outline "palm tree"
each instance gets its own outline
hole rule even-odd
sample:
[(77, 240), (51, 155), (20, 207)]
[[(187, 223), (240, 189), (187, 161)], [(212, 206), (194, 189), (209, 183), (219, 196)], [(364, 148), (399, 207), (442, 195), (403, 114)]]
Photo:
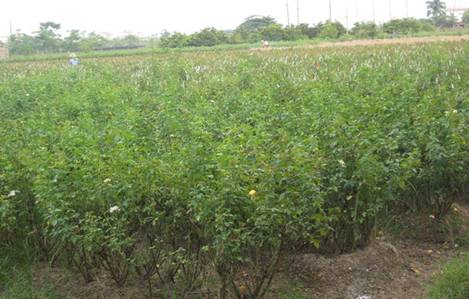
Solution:
[(433, 1), (428, 1), (426, 2), (427, 8), (427, 16), (431, 17), (435, 19), (442, 16), (446, 15), (446, 3), (440, 0), (431, 0)]

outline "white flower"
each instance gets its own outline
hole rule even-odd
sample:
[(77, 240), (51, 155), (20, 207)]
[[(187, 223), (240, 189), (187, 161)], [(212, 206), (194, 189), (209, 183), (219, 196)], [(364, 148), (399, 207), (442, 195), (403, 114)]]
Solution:
[(110, 183), (111, 181), (111, 179), (109, 178), (107, 178), (102, 182), (106, 183)]
[(429, 218), (433, 219), (437, 219), (436, 218), (434, 215), (430, 215)]
[(10, 197), (15, 197), (17, 193), (21, 192), (17, 190), (13, 190), (11, 191), (10, 191), (7, 197), (12, 198)]
[(458, 112), (455, 108), (452, 112), (456, 114), (457, 112), (458, 114)]
[(343, 167), (347, 166), (346, 165), (344, 161), (342, 160), (338, 160), (339, 164)]
[(121, 209), (117, 206), (112, 206), (109, 210), (110, 214), (111, 213), (119, 212), (120, 210)]

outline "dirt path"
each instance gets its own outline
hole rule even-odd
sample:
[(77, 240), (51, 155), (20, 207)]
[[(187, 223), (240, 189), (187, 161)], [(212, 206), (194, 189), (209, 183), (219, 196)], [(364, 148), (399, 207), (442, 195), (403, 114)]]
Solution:
[(437, 245), (429, 243), (418, 244), (410, 242), (402, 242), (394, 243), (382, 238), (382, 240), (376, 241), (365, 249), (353, 253), (330, 258), (314, 255), (304, 255), (297, 258), (289, 276), (296, 275), (295, 281), (304, 287), (303, 292), (312, 298), (331, 298), (355, 299), (360, 297), (374, 299), (393, 299), (397, 298), (418, 299), (424, 296), (426, 284), (430, 283), (433, 275), (439, 272), (441, 265), (445, 263), (458, 254), (458, 250), (451, 248), (447, 245)]
[[(329, 258), (320, 255), (310, 254), (298, 256), (285, 272), (288, 277), (298, 284), (303, 286), (303, 290), (308, 298), (353, 299), (359, 298), (376, 299), (393, 299), (397, 298), (414, 299), (423, 299), (428, 285), (441, 271), (441, 267), (451, 259), (464, 252), (469, 252), (469, 204), (455, 204), (453, 214), (448, 217), (459, 218), (458, 233), (467, 244), (460, 244), (445, 241), (447, 235), (441, 231), (437, 233), (424, 225), (419, 230), (414, 222), (409, 222), (409, 231), (402, 231), (403, 235), (397, 238), (382, 236), (376, 239), (366, 248), (353, 253)], [(427, 219), (429, 224), (434, 220)]]

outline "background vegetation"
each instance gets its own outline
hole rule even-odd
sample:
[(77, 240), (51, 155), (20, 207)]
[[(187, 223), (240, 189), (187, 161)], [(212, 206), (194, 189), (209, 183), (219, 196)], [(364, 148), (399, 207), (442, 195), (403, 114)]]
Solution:
[(52, 22), (45, 22), (40, 24), (38, 31), (31, 35), (20, 33), (10, 36), (7, 45), (12, 55), (28, 55), (50, 53), (118, 49), (127, 49), (144, 47), (157, 48), (209, 47), (218, 45), (259, 44), (261, 40), (274, 41), (293, 41), (317, 39), (360, 38), (377, 38), (413, 35), (424, 32), (429, 33), (444, 30), (449, 30), (469, 22), (467, 11), (460, 22), (452, 15), (447, 15), (445, 3), (439, 0), (427, 1), (428, 13), (428, 19), (415, 19), (411, 18), (395, 19), (379, 25), (372, 22), (362, 22), (354, 24), (352, 28), (347, 29), (339, 22), (333, 20), (312, 25), (306, 24), (283, 26), (270, 17), (266, 16), (250, 16), (234, 30), (218, 30), (214, 28), (206, 28), (198, 32), (191, 34), (164, 31), (160, 35), (147, 38), (141, 38), (134, 35), (128, 35), (121, 38), (107, 38), (93, 32), (89, 33), (72, 30), (66, 36), (62, 36), (58, 33), (62, 25)]

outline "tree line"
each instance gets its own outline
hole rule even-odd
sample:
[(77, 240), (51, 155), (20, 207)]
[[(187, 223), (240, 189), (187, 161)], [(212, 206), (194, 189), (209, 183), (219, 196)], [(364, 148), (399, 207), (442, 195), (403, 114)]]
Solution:
[[(445, 3), (439, 0), (427, 1), (428, 19), (403, 18), (391, 20), (381, 25), (371, 22), (357, 22), (349, 31), (342, 23), (335, 21), (326, 21), (314, 25), (306, 24), (283, 26), (270, 16), (250, 16), (234, 30), (218, 30), (212, 27), (190, 34), (164, 31), (159, 37), (143, 38), (133, 35), (129, 35), (119, 38), (107, 38), (94, 32), (88, 33), (77, 30), (70, 30), (67, 36), (62, 36), (58, 33), (62, 25), (52, 22), (40, 23), (39, 30), (30, 35), (21, 33), (10, 36), (7, 46), (12, 54), (23, 55), (42, 53), (88, 51), (96, 50), (115, 49), (155, 46), (165, 48), (200, 47), (208, 47), (217, 45), (230, 44), (257, 43), (262, 40), (275, 41), (293, 41), (319, 38), (324, 39), (336, 39), (348, 35), (354, 38), (373, 38), (400, 35), (414, 34), (420, 32), (429, 32), (444, 28), (453, 28), (458, 22), (456, 17), (447, 13)], [(462, 22), (469, 26), (469, 10), (462, 17)]]

